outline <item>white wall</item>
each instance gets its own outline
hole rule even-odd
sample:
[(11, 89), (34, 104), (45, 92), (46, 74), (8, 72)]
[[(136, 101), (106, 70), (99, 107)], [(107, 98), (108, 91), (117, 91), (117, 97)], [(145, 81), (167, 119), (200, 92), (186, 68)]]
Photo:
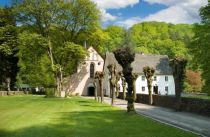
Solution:
[[(155, 82), (154, 80), (152, 85), (155, 86), (157, 85), (158, 87), (158, 93), (161, 95), (175, 95), (175, 86), (174, 79), (172, 75), (156, 75), (157, 80)], [(144, 81), (142, 81), (142, 76), (143, 76), (145, 75), (141, 75), (137, 78), (136, 83), (136, 93), (144, 94), (148, 94), (148, 90), (146, 77)], [(165, 87), (168, 86), (168, 94), (165, 90)], [(168, 81), (165, 81), (165, 76), (168, 76)], [(142, 87), (145, 87), (145, 91), (142, 91)], [(121, 85), (121, 87), (120, 92), (124, 91), (123, 90)], [(153, 92), (153, 87), (152, 90)], [(121, 84), (121, 81), (120, 82)]]
[(88, 86), (89, 86), (93, 83), (93, 79), (90, 79), (90, 64), (93, 63), (95, 64), (94, 75), (96, 71), (103, 71), (104, 60), (103, 59), (91, 46), (88, 50), (89, 54), (85, 59), (85, 61), (79, 65), (77, 69), (77, 73), (73, 74), (70, 79), (68, 85), (67, 89), (66, 89), (69, 93), (74, 94), (83, 95), (87, 95), (87, 90)]

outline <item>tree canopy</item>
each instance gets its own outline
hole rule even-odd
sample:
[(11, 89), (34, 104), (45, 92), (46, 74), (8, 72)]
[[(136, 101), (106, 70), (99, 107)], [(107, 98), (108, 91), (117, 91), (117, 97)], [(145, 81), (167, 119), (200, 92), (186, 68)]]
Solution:
[(203, 89), (206, 93), (207, 91), (209, 95), (210, 93), (210, 59), (210, 55), (209, 51), (210, 47), (210, 1), (208, 0), (208, 4), (200, 9), (200, 15), (202, 20), (201, 24), (196, 24), (194, 28), (194, 30), (195, 36), (194, 36), (192, 41), (192, 45), (190, 49), (192, 54), (193, 54), (194, 66), (197, 68), (202, 70), (202, 78), (206, 81), (204, 81), (205, 83)]

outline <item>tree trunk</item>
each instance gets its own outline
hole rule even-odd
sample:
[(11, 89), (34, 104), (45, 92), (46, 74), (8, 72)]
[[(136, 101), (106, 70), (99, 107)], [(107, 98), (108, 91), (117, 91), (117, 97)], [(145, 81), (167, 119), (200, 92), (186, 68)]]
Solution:
[(126, 88), (126, 84), (125, 79), (122, 79), (123, 92), (123, 100), (125, 100), (126, 96), (126, 91), (125, 93)]
[(133, 80), (133, 99), (135, 103), (137, 97), (136, 96), (136, 80)]
[(7, 95), (9, 95), (10, 89), (10, 84), (11, 80), (8, 76), (8, 78), (6, 78), (6, 83), (7, 91)]
[(112, 90), (112, 96), (111, 105), (113, 106), (114, 105), (115, 95), (115, 88), (112, 84), (111, 88)]
[(94, 89), (95, 93), (94, 91), (95, 99), (97, 102), (97, 81), (95, 79), (94, 81), (95, 91)]
[(100, 82), (100, 87), (101, 99), (101, 103), (102, 103), (104, 99), (103, 100), (104, 95), (103, 90), (103, 81), (102, 80), (98, 81)]
[(116, 84), (116, 97), (120, 96), (119, 95), (120, 86), (117, 82)]
[(127, 101), (128, 99), (127, 108), (127, 112), (129, 112), (134, 111), (135, 113), (134, 103), (133, 94), (132, 96), (133, 86), (133, 82), (132, 75), (131, 72), (128, 76), (127, 74), (126, 80), (128, 84), (128, 89), (127, 87), (128, 92)]
[(149, 92), (148, 90), (149, 94), (149, 104), (152, 105), (153, 103), (152, 88), (152, 86), (150, 85), (148, 86)]

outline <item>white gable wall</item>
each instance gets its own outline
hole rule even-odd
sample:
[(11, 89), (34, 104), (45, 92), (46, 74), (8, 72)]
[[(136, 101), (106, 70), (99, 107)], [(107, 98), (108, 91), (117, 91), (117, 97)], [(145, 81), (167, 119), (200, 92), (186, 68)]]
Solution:
[(94, 80), (93, 78), (90, 78), (90, 65), (91, 63), (95, 64), (94, 67), (94, 75), (96, 71), (103, 71), (104, 60), (103, 59), (97, 52), (96, 50), (95, 50), (91, 47), (89, 47), (88, 50), (89, 55), (87, 56), (86, 57), (83, 63), (79, 64), (78, 68), (77, 69), (77, 73), (73, 74), (68, 81), (68, 87), (64, 90), (66, 90), (71, 94), (76, 95), (74, 94), (83, 95), (87, 95), (87, 88), (91, 86), (92, 88)]

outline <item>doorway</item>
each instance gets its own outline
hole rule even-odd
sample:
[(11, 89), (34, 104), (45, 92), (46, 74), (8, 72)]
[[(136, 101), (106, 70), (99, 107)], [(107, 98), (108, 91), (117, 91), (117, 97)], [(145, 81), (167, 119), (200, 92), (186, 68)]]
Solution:
[(95, 88), (93, 87), (88, 87), (88, 96), (94, 96), (95, 94)]
[(153, 86), (153, 92), (154, 94), (158, 94), (158, 86)]

